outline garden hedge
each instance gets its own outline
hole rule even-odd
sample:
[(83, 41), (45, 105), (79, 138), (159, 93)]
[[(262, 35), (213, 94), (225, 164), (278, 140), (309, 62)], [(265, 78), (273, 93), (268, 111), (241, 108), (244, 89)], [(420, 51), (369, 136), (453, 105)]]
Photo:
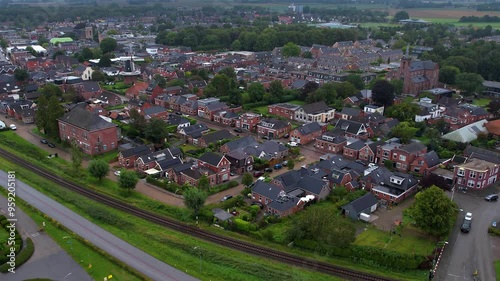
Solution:
[[(16, 269), (30, 259), (34, 252), (34, 246), (33, 242), (31, 238), (27, 238), (26, 241), (27, 242), (26, 247), (23, 248), (16, 256)], [(0, 266), (0, 272), (4, 273), (8, 272), (9, 268), (11, 268), (9, 264), (4, 264)]]

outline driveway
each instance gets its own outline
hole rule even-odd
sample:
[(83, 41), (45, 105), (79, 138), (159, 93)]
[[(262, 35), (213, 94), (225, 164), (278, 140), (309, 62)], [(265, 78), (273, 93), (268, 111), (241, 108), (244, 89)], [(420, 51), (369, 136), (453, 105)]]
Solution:
[[(15, 274), (9, 273), (1, 275), (1, 281), (16, 281), (37, 278), (48, 278), (53, 280), (82, 281), (89, 281), (93, 280), (82, 267), (45, 233), (38, 233), (39, 226), (27, 215), (18, 207), (16, 210), (17, 225), (17, 229), (23, 238), (30, 237), (34, 243), (35, 249), (33, 256), (24, 264), (15, 270)], [(0, 195), (0, 213), (4, 215), (7, 204), (7, 199), (2, 195)]]
[[(459, 281), (472, 280), (472, 275), (475, 270), (478, 270), (481, 280), (496, 280), (493, 265), (493, 249), (490, 237), (487, 232), (487, 228), (491, 225), (492, 221), (497, 220), (500, 216), (500, 202), (486, 202), (483, 197), (487, 194), (495, 192), (493, 188), (488, 188), (488, 190), (476, 192), (470, 192), (466, 194), (459, 192), (454, 193), (454, 200), (463, 211), (459, 213), (456, 223), (448, 240), (449, 244), (445, 249), (434, 280)], [(460, 233), (460, 227), (466, 212), (472, 212), (473, 215), (472, 226), (470, 233)], [(499, 248), (494, 248), (495, 255), (499, 257)]]

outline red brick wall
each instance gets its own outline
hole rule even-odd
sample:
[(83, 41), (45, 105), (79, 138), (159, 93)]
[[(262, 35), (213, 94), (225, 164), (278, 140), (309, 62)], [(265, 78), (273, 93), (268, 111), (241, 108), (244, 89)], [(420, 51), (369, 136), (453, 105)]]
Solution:
[(343, 152), (344, 147), (346, 143), (347, 142), (343, 142), (338, 144), (334, 144), (324, 140), (320, 139), (317, 138), (314, 145), (316, 149), (318, 149), (327, 152), (342, 154)]
[[(101, 154), (106, 152), (111, 151), (116, 149), (118, 145), (118, 132), (116, 127), (107, 128), (98, 131), (88, 132), (82, 129), (65, 122), (59, 121), (60, 138), (67, 141), (76, 140), (76, 142), (80, 147), (84, 153), (91, 155)], [(98, 140), (100, 140), (100, 145), (98, 144)]]

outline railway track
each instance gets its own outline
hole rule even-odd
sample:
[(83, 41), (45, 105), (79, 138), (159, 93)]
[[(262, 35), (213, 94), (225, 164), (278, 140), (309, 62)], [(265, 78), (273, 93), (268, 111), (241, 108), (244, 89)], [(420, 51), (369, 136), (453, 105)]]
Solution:
[(292, 265), (298, 266), (351, 280), (382, 281), (392, 281), (397, 279), (390, 279), (369, 274), (345, 268), (322, 262), (314, 261), (305, 258), (255, 245), (250, 243), (218, 235), (209, 232), (196, 227), (187, 225), (157, 214), (137, 208), (137, 207), (127, 204), (120, 200), (97, 192), (88, 188), (72, 183), (52, 174), (48, 171), (33, 164), (7, 151), (0, 149), (0, 156), (13, 162), (21, 165), (35, 173), (88, 198), (114, 208), (128, 213), (165, 227), (211, 242), (247, 253), (280, 261)]

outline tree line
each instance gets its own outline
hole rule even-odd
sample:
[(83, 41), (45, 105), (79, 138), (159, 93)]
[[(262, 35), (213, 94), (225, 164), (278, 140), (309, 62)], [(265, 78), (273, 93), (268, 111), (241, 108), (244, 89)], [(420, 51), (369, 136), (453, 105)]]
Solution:
[(481, 17), (475, 16), (462, 16), (459, 20), (459, 22), (500, 22), (500, 17), (496, 16), (485, 15)]

